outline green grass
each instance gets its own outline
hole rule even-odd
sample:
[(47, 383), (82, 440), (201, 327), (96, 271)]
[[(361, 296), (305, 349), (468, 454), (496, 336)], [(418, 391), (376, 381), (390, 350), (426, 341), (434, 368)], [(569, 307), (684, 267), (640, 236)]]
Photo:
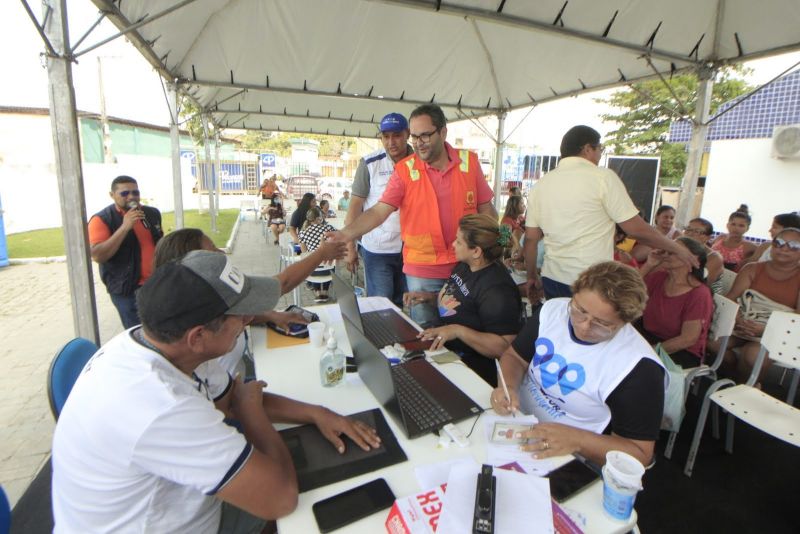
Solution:
[[(59, 227), (12, 234), (7, 236), (8, 256), (13, 259), (22, 258), (61, 256), (65, 255), (64, 245), (63, 230)], [(197, 210), (184, 210), (184, 226), (202, 229), (204, 233), (210, 236), (216, 245), (221, 248), (225, 246), (231, 234), (234, 225), (239, 213), (238, 209), (220, 210), (217, 220), (218, 233), (212, 234), (210, 230), (210, 217), (207, 213), (199, 214)], [(175, 229), (174, 212), (162, 213), (162, 224), (165, 234)]]

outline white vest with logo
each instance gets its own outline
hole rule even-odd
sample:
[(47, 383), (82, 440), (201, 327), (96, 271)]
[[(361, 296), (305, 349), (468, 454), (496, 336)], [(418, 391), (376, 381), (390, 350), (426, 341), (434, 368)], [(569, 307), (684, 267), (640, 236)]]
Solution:
[(557, 422), (599, 434), (609, 425), (611, 413), (605, 402), (608, 397), (643, 358), (653, 360), (663, 367), (652, 348), (630, 324), (626, 325), (610, 340), (594, 344), (583, 344), (575, 341), (569, 333), (569, 298), (548, 299), (540, 311), (539, 336), (535, 343), (534, 359), (530, 363), (519, 392), (521, 409), (525, 413), (534, 413), (540, 422)]
[[(381, 225), (361, 237), (361, 245), (370, 252), (379, 254), (398, 253), (402, 251), (402, 242), (400, 232), (399, 210), (395, 210)], [(364, 157), (370, 178), (370, 190), (364, 204), (365, 211), (376, 204), (383, 194), (394, 169), (394, 162), (383, 148)]]

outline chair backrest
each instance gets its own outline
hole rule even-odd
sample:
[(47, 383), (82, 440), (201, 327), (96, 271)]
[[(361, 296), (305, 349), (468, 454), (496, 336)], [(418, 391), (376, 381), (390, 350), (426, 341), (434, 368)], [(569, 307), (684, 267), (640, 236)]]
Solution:
[(0, 485), (0, 534), (6, 534), (10, 531), (11, 519), (11, 511), (10, 504), (4, 491)]
[(731, 335), (733, 331), (737, 314), (739, 309), (739, 304), (719, 294), (714, 294), (713, 297), (715, 306), (709, 331), (709, 337), (713, 340), (717, 340)]
[(87, 362), (98, 349), (94, 343), (86, 339), (78, 337), (70, 341), (56, 353), (51, 363), (47, 379), (47, 387), (51, 410), (56, 420), (57, 420), (74, 384)]
[(719, 279), (720, 285), (720, 294), (725, 294), (729, 292), (735, 280), (737, 273), (728, 269), (723, 269)]
[(777, 311), (773, 311), (770, 316), (760, 342), (769, 353), (769, 358), (787, 367), (800, 369), (800, 314)]

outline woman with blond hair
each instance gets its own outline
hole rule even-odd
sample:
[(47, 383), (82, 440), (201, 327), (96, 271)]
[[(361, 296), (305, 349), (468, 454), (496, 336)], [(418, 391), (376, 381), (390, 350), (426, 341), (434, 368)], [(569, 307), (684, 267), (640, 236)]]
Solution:
[(536, 459), (578, 453), (599, 464), (605, 463), (606, 452), (613, 450), (628, 452), (646, 466), (651, 462), (662, 419), (666, 384), (664, 368), (649, 344), (630, 324), (643, 314), (648, 297), (644, 281), (635, 269), (617, 262), (602, 262), (594, 265), (582, 272), (572, 286), (573, 297), (549, 299), (528, 322), (499, 360), (508, 389), (508, 399), (503, 388), (495, 388), (490, 398), (493, 409), (503, 416), (518, 410), (535, 415), (539, 422), (521, 436), (528, 440), (521, 448), (532, 453)]
[(501, 262), (504, 250), (512, 246), (513, 238), (509, 229), (498, 224), (494, 218), (485, 214), (471, 214), (461, 218), (453, 246), (458, 263), (439, 293), (412, 292), (404, 294), (404, 301), (408, 305), (426, 300), (435, 301), (438, 306), (438, 322), (443, 325), (424, 330), (420, 335), (421, 339), (433, 341), (432, 350), (446, 347), (461, 357), (462, 361), (491, 385), (496, 386), (497, 382), (494, 360), (500, 356), (521, 327), (522, 307), (520, 294), (508, 271)]

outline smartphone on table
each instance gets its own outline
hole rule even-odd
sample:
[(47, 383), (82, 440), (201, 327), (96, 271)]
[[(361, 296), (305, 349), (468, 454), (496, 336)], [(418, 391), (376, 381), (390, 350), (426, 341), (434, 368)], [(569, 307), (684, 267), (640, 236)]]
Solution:
[(395, 500), (395, 496), (385, 480), (380, 478), (320, 501), (312, 505), (312, 510), (321, 533), (327, 533), (345, 526), (379, 511), (390, 508)]
[(567, 499), (583, 490), (600, 477), (599, 473), (578, 459), (575, 459), (549, 473), (548, 478), (550, 482), (551, 496), (556, 502), (561, 503)]
[[(289, 330), (286, 330), (272, 322), (268, 322), (267, 326), (277, 332), (287, 336), (304, 338), (308, 336), (307, 324), (293, 323), (289, 324)], [(316, 314), (298, 306), (294, 305), (291, 305), (283, 311), (289, 313), (299, 313), (309, 322), (319, 321), (319, 316)]]

